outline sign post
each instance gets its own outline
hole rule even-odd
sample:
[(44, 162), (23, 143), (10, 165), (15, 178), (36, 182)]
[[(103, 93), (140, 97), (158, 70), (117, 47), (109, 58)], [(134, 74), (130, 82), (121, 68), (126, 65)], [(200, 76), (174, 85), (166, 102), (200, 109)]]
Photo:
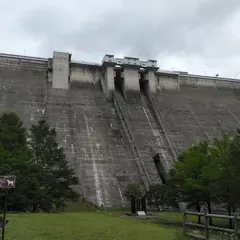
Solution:
[(1, 221), (2, 233), (2, 240), (4, 240), (5, 234), (6, 217), (7, 205), (7, 199), (8, 189), (13, 188), (15, 188), (16, 177), (12, 175), (8, 175), (10, 176), (0, 176), (0, 189), (4, 189), (5, 191), (4, 195), (3, 210), (3, 217)]

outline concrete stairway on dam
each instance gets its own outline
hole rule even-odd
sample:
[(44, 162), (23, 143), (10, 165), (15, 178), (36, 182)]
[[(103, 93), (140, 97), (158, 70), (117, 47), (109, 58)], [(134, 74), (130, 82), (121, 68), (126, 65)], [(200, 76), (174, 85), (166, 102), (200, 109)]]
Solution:
[(134, 103), (127, 103), (123, 97), (118, 91), (116, 94), (122, 107), (123, 113), (129, 124), (129, 127), (140, 154), (140, 158), (143, 162), (145, 168), (151, 184), (159, 182), (159, 175), (153, 159), (154, 156), (158, 153), (160, 153), (161, 158), (164, 159), (165, 166), (163, 167), (168, 168), (169, 162), (171, 162), (171, 155), (169, 154), (169, 150), (166, 143), (164, 142), (160, 126), (157, 120), (154, 112), (147, 98), (143, 94), (139, 94), (140, 102), (139, 99)]
[(168, 135), (168, 131), (164, 128), (165, 124), (166, 123), (161, 123), (157, 117), (157, 113), (158, 115), (157, 109), (154, 109), (154, 104), (155, 98), (156, 97), (152, 96), (150, 101), (143, 93), (141, 97), (144, 112), (147, 117), (150, 126), (154, 137), (155, 139), (152, 146), (158, 154), (159, 153), (161, 154), (160, 155), (164, 161), (162, 161), (163, 166), (165, 170), (165, 171), (169, 171), (173, 164), (175, 159), (174, 146), (172, 146), (172, 144), (171, 139), (167, 139)]
[(141, 156), (135, 141), (128, 122), (127, 118), (126, 118), (122, 109), (121, 102), (121, 97), (119, 97), (119, 93), (115, 91), (114, 96), (114, 102), (116, 109), (117, 115), (119, 116), (119, 120), (120, 119), (129, 143), (131, 147), (132, 153), (133, 151), (133, 156), (136, 162), (138, 172), (139, 172), (142, 181), (140, 186), (143, 191), (144, 192), (148, 191), (149, 187), (151, 183), (147, 172), (144, 164), (141, 158)]
[(122, 194), (129, 182), (141, 182), (141, 177), (136, 170), (137, 168), (135, 160), (119, 118), (116, 113), (113, 103), (106, 100), (104, 95), (98, 86), (89, 87), (85, 87), (68, 90), (52, 89), (48, 89), (47, 117), (50, 122), (57, 127), (60, 143), (65, 148), (68, 159), (80, 180), (80, 183), (76, 190), (82, 194), (90, 201), (96, 204), (106, 207), (117, 207), (122, 206), (127, 202)]
[(151, 107), (156, 116), (157, 119), (162, 131), (163, 135), (164, 138), (167, 146), (169, 146), (169, 152), (171, 152), (172, 158), (171, 157), (172, 163), (171, 162), (172, 166), (177, 160), (177, 152), (178, 152), (175, 144), (170, 134), (167, 126), (158, 107), (157, 101), (154, 95), (150, 95), (149, 97), (148, 95), (149, 102), (151, 103)]
[(197, 88), (181, 86), (181, 90), (164, 90), (157, 94), (157, 104), (171, 136), (174, 141), (179, 153), (190, 146), (202, 140), (206, 140), (209, 141), (225, 132), (231, 132), (240, 126), (240, 104), (238, 98), (239, 90), (225, 89), (218, 89), (211, 87), (199, 87)]

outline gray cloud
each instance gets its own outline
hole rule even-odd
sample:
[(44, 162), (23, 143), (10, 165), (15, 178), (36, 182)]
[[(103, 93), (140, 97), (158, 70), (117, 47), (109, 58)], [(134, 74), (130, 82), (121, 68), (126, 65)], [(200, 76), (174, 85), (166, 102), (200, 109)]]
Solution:
[[(51, 56), (53, 50), (72, 51), (74, 59), (93, 61), (100, 61), (105, 53), (135, 56), (146, 59), (151, 58), (157, 58), (161, 66), (165, 68), (185, 68), (189, 71), (204, 74), (206, 70), (212, 74), (217, 71), (221, 74), (233, 77), (238, 73), (238, 61), (240, 61), (239, 36), (237, 32), (237, 28), (240, 22), (240, 0), (200, 0), (196, 1), (190, 0), (152, 0), (148, 1), (138, 0), (104, 0), (100, 2), (96, 0), (83, 1), (71, 0), (67, 2), (53, 0), (49, 2), (37, 0), (19, 0), (23, 5), (16, 8), (17, 14), (11, 25), (12, 34), (20, 37), (28, 43), (28, 54), (35, 53), (42, 56)], [(10, 5), (6, 3), (13, 0), (2, 0), (3, 7), (10, 10)], [(15, 50), (22, 45), (13, 42)], [(27, 9), (23, 7), (28, 4)]]

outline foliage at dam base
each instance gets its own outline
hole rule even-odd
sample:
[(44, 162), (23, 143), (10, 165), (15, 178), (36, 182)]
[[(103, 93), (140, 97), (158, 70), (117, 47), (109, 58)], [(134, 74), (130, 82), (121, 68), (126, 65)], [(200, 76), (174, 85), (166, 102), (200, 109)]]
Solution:
[(35, 212), (39, 211), (50, 212), (61, 210), (65, 207), (65, 202), (69, 200), (73, 200), (77, 198), (77, 194), (71, 188), (78, 183), (78, 179), (74, 175), (74, 171), (69, 167), (62, 148), (59, 147), (56, 138), (57, 134), (55, 129), (50, 129), (45, 120), (40, 120), (37, 125), (32, 125), (29, 132), (24, 128), (23, 123), (15, 113), (11, 112), (0, 115), (0, 175), (16, 175), (16, 188), (8, 191), (8, 211), (28, 211)]
[[(240, 189), (239, 185), (240, 179), (240, 130), (237, 130), (234, 137), (224, 133), (221, 137), (213, 139), (213, 142), (209, 142), (203, 141), (191, 147), (180, 155), (173, 168), (170, 170), (167, 182), (165, 185), (156, 185), (151, 187), (148, 193), (149, 202), (153, 201), (158, 206), (164, 204), (175, 205), (180, 202), (188, 203), (187, 208), (194, 209), (200, 212), (202, 207), (206, 207), (209, 213), (212, 213), (213, 206), (218, 206), (218, 209), (227, 210), (230, 215), (236, 211), (240, 203)], [(201, 222), (200, 215), (198, 221)], [(232, 223), (230, 219), (230, 227)]]

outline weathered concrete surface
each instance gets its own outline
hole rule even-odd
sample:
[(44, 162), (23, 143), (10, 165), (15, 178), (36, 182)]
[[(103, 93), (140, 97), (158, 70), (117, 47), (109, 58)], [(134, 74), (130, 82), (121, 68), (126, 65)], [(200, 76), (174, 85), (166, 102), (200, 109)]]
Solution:
[(95, 84), (76, 83), (72, 85), (70, 90), (56, 89), (48, 88), (46, 106), (46, 114), (49, 123), (57, 129), (60, 144), (64, 147), (70, 164), (74, 167), (76, 174), (80, 180), (80, 184), (76, 190), (81, 193), (90, 201), (96, 204), (108, 207), (113, 206), (122, 206), (127, 203), (122, 193), (129, 182), (140, 182), (140, 177), (136, 168), (136, 163), (134, 160), (132, 152), (128, 143), (119, 119), (116, 114), (114, 109), (113, 102), (109, 102), (101, 91), (99, 81)]
[(130, 68), (124, 68), (124, 75), (123, 73), (124, 81), (124, 89), (123, 89), (126, 93), (127, 95), (128, 91), (135, 91), (140, 92), (139, 80), (139, 76), (138, 69)]
[(239, 127), (240, 122), (239, 97), (240, 91), (225, 88), (181, 86), (180, 89), (170, 90), (163, 90), (157, 93), (158, 107), (167, 126), (168, 131), (175, 143), (179, 152), (180, 152), (192, 145), (202, 140), (209, 140), (220, 135), (225, 132), (230, 132)]
[[(153, 158), (158, 152), (165, 170), (170, 168), (173, 162), (173, 158), (170, 149), (169, 138), (179, 153), (193, 144), (203, 140), (209, 140), (225, 132), (231, 132), (240, 126), (240, 82), (236, 80), (193, 75), (185, 73), (159, 72), (154, 76), (152, 71), (148, 77), (148, 92), (152, 94), (154, 101), (154, 106), (150, 104), (147, 98), (140, 92), (138, 71), (136, 66), (132, 68), (125, 65), (123, 86), (124, 96), (119, 95), (122, 114), (128, 123), (128, 130), (119, 114), (119, 110), (114, 103), (112, 98), (108, 98), (111, 92), (116, 92), (114, 84), (114, 69), (112, 65), (106, 70), (106, 66), (94, 64), (64, 61), (64, 72), (62, 76), (60, 71), (54, 71), (60, 66), (52, 60), (0, 54), (0, 111), (13, 111), (17, 112), (27, 127), (38, 120), (43, 118), (47, 120), (51, 126), (57, 128), (59, 144), (64, 147), (69, 163), (74, 167), (76, 174), (80, 180), (80, 184), (75, 189), (81, 193), (90, 201), (98, 205), (111, 206), (121, 206), (126, 203), (123, 193), (128, 183), (133, 182), (143, 185), (143, 181), (157, 182), (159, 177)], [(140, 163), (143, 162), (144, 170), (140, 169), (139, 159), (127, 132), (130, 132), (140, 156)], [(146, 67), (151, 64), (155, 66), (155, 62), (145, 62)], [(130, 62), (138, 61), (133, 58)], [(159, 114), (163, 122), (159, 121)], [(129, 61), (128, 57), (123, 61)], [(165, 129), (161, 128), (164, 123)]]
[[(126, 186), (126, 184), (132, 181), (139, 181), (139, 177), (136, 171), (136, 165), (119, 119), (117, 116), (112, 102), (108, 102), (100, 89), (99, 83), (90, 88), (72, 90), (73, 106), (78, 135), (78, 148), (84, 158), (81, 159), (84, 171), (84, 176), (82, 173), (82, 182), (86, 185), (85, 190), (86, 196), (91, 196), (95, 198), (94, 201), (100, 204), (109, 205), (121, 205), (123, 200), (123, 192)], [(92, 182), (94, 184), (88, 184)]]
[(70, 67), (69, 69), (70, 59), (70, 54), (61, 52), (57, 52), (55, 51), (53, 52), (52, 67), (53, 70), (52, 75), (52, 86), (53, 88), (68, 89), (69, 83)]
[(0, 111), (3, 112), (12, 110), (16, 112), (24, 122), (28, 126), (40, 119), (44, 117), (45, 109), (44, 99), (45, 97), (46, 69), (47, 62), (43, 61), (39, 61), (34, 59), (29, 60), (17, 58), (11, 58), (3, 56), (0, 56)]
[(80, 64), (76, 62), (71, 62), (70, 65), (70, 83), (74, 82), (77, 83), (86, 83), (90, 84), (95, 83), (99, 81), (101, 75), (101, 71), (99, 67), (100, 66), (94, 65), (86, 64)]
[[(141, 177), (137, 170), (137, 165), (121, 124), (120, 120), (116, 114), (113, 102), (108, 101), (101, 90), (99, 78), (97, 82), (97, 70), (88, 66), (72, 69), (71, 73), (72, 81), (69, 89), (53, 88), (51, 81), (47, 81), (47, 72), (48, 60), (24, 65), (17, 58), (13, 60), (10, 65), (8, 57), (1, 61), (0, 76), (1, 89), (0, 94), (1, 98), (0, 107), (1, 112), (8, 110), (17, 112), (28, 128), (33, 123), (42, 118), (46, 119), (51, 126), (56, 128), (60, 145), (64, 147), (69, 163), (74, 167), (76, 174), (80, 180), (80, 184), (76, 189), (81, 193), (90, 201), (98, 205), (111, 206), (123, 206), (126, 202), (123, 193), (128, 183), (133, 182), (140, 182)], [(82, 76), (86, 75), (86, 78), (81, 82)]]
[(157, 90), (156, 84), (157, 80), (156, 82), (157, 79), (155, 73), (156, 72), (149, 69), (147, 73), (147, 77), (149, 84), (148, 83), (149, 87), (149, 90), (148, 90), (151, 94), (155, 95), (156, 93), (156, 88)]

